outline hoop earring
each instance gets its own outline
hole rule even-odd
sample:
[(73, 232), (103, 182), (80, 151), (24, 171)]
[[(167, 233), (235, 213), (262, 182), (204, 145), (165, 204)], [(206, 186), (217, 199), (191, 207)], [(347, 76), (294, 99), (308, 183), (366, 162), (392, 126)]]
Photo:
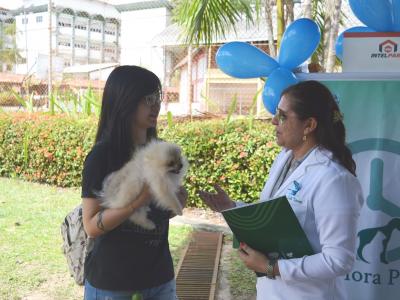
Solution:
[(305, 134), (302, 139), (304, 143), (305, 141), (306, 143), (307, 137)]

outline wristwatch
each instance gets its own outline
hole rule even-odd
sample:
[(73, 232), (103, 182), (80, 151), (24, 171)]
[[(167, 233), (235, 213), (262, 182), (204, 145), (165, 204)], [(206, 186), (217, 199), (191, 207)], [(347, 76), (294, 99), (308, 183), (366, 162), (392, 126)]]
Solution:
[(277, 259), (275, 258), (270, 258), (268, 261), (266, 269), (266, 274), (267, 278), (271, 279), (275, 279), (274, 271), (274, 267), (277, 261)]

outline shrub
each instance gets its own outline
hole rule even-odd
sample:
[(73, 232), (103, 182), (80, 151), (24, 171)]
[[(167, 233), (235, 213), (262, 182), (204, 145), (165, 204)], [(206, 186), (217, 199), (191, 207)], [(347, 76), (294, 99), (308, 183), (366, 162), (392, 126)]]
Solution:
[[(274, 141), (272, 126), (267, 121), (256, 121), (250, 131), (246, 120), (227, 123), (223, 120), (212, 120), (181, 123), (159, 129), (159, 135), (162, 139), (175, 142), (181, 145), (191, 164), (186, 183), (190, 195), (189, 206), (204, 206), (196, 195), (199, 189), (212, 190), (212, 183), (219, 183), (233, 199), (251, 202), (257, 199), (268, 174), (271, 165), (279, 150)], [(34, 113), (29, 116), (24, 114), (0, 115), (0, 175), (62, 186), (79, 186), (81, 181), (81, 172), (84, 159), (93, 144), (97, 122), (96, 118), (89, 118), (79, 119), (61, 115), (52, 116)]]
[(52, 184), (65, 187), (70, 186), (79, 186), (81, 181), (81, 171), (84, 159), (92, 145), (96, 127), (96, 120), (91, 118), (79, 119), (72, 118), (61, 115), (52, 116), (36, 113), (31, 115), (21, 114), (0, 115), (0, 176), (18, 177), (26, 180)]
[(222, 120), (218, 121), (202, 121), (176, 125), (160, 132), (160, 136), (164, 139), (181, 145), (189, 160), (190, 168), (187, 178), (187, 185), (190, 197), (189, 198), (190, 206), (203, 206), (197, 195), (197, 190), (213, 190), (212, 185), (216, 183), (220, 184), (233, 199), (248, 202), (253, 202), (258, 199), (272, 163), (279, 151), (279, 147), (275, 144), (272, 125), (262, 121), (255, 122), (252, 130), (248, 130), (248, 125), (246, 120), (232, 122), (227, 124)]

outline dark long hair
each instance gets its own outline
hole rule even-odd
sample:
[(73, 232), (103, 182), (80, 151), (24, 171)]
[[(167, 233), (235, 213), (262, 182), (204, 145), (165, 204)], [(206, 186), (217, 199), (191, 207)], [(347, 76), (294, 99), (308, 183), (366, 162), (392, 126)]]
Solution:
[(339, 107), (329, 89), (324, 85), (316, 81), (304, 81), (292, 86), (283, 91), (282, 95), (287, 95), (292, 109), (297, 115), (299, 119), (304, 120), (313, 116), (317, 121), (317, 126), (315, 132), (315, 136), (318, 144), (324, 147), (332, 152), (336, 160), (355, 176), (356, 165), (352, 157), (351, 152), (345, 143), (345, 129)]
[[(134, 142), (132, 139), (132, 126), (134, 116), (140, 101), (143, 97), (161, 89), (161, 84), (159, 79), (155, 74), (148, 70), (138, 66), (130, 66), (126, 65), (115, 68), (110, 74), (106, 82), (103, 94), (101, 111), (95, 143), (106, 141), (109, 146), (109, 153), (110, 163), (114, 166), (122, 166), (130, 157), (134, 149)], [(147, 134), (148, 140), (157, 137), (156, 128), (149, 128)]]

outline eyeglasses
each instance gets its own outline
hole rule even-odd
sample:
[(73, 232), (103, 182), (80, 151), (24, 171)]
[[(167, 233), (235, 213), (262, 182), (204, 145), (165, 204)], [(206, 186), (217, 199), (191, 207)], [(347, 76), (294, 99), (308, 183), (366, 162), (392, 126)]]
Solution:
[(162, 101), (162, 93), (159, 91), (157, 91), (149, 95), (147, 95), (143, 97), (145, 102), (148, 106), (160, 105)]
[(275, 115), (274, 114), (274, 118), (276, 118), (277, 119), (279, 124), (281, 125), (285, 122), (283, 121), (286, 121), (287, 117), (281, 110), (277, 109), (277, 111)]

